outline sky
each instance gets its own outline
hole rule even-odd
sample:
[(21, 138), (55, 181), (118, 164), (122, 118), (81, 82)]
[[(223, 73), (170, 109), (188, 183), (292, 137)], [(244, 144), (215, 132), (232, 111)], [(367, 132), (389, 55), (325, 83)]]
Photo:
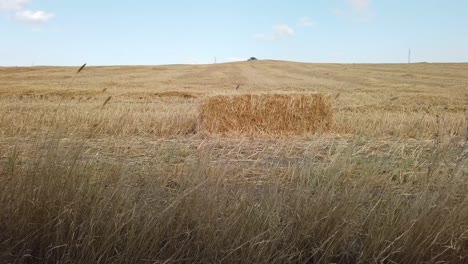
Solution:
[(198, 64), (244, 60), (253, 56), (259, 59), (268, 59), (324, 63), (406, 63), (410, 48), (412, 62), (468, 62), (468, 0), (290, 0), (241, 0), (231, 1), (200, 0), (196, 1), (180, 0), (165, 1), (151, 0), (128, 1), (118, 0), (85, 0), (75, 1), (53, 0), (0, 0), (0, 66), (66, 65), (124, 65)]

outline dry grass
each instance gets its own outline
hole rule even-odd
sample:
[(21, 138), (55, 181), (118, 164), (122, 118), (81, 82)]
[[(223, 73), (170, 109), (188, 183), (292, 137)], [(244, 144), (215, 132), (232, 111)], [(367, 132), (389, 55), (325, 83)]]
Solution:
[[(429, 143), (422, 146), (417, 142), (370, 143), (363, 140), (337, 140), (318, 137), (309, 142), (286, 141), (272, 145), (258, 141), (166, 142), (115, 142), (116, 146), (101, 145), (97, 142), (81, 142), (49, 140), (35, 144), (42, 149), (21, 144), (9, 150), (6, 163), (0, 173), (0, 260), (7, 262), (143, 262), (192, 263), (221, 262), (228, 263), (251, 262), (259, 263), (312, 262), (322, 263), (389, 262), (405, 263), (436, 262), (462, 263), (468, 256), (468, 240), (465, 220), (468, 216), (466, 193), (468, 189), (466, 164), (459, 159), (468, 155), (467, 149), (454, 142)], [(140, 161), (130, 156), (141, 147), (147, 151)], [(254, 170), (263, 170), (262, 177), (252, 176)], [(281, 162), (296, 152), (297, 158)]]
[[(82, 69), (61, 67), (0, 68), (0, 262), (11, 263), (117, 263), (465, 263), (468, 258), (468, 198), (468, 120), (466, 110), (468, 103), (468, 64), (365, 65), (309, 64), (268, 61), (192, 66), (126, 67), (87, 67)], [(201, 106), (217, 98), (222, 100), (210, 109), (211, 121), (238, 118), (226, 105), (239, 111), (247, 110), (246, 101), (274, 102), (278, 116), (268, 107), (244, 112), (239, 123), (227, 130), (239, 132), (253, 114), (262, 117), (264, 124), (281, 130), (314, 120), (318, 115), (307, 110), (326, 109), (333, 112), (334, 124), (328, 133), (277, 136), (257, 134), (201, 135), (197, 129)], [(333, 110), (325, 99), (326, 108), (297, 107), (296, 102), (310, 102), (311, 98), (299, 99), (313, 92), (333, 98)], [(292, 111), (311, 118), (297, 120)], [(263, 97), (245, 95), (261, 93)]]
[(185, 99), (169, 101), (156, 100), (152, 102), (145, 102), (137, 103), (113, 96), (104, 108), (102, 106), (109, 96), (87, 98), (70, 100), (65, 98), (57, 108), (58, 98), (40, 99), (34, 98), (22, 99), (14, 98), (0, 99), (2, 111), (0, 113), (0, 135), (8, 136), (15, 135), (27, 136), (33, 133), (43, 133), (58, 130), (68, 137), (80, 137), (93, 131), (93, 136), (115, 136), (124, 137), (137, 135), (142, 136), (157, 136), (170, 137), (195, 134), (196, 130), (197, 109), (194, 103)]
[(238, 95), (224, 96), (220, 95), (207, 98), (201, 105), (200, 109), (199, 126), (200, 132), (224, 134), (272, 135), (306, 135), (318, 132), (330, 131), (333, 120), (333, 111), (330, 98), (317, 94), (251, 94), (249, 95)]
[[(72, 86), (68, 87), (76, 72), (76, 68), (60, 67), (0, 68), (0, 113), (16, 116), (6, 117), (9, 121), (1, 121), (0, 134), (16, 135), (17, 131), (25, 131), (23, 123), (40, 129), (39, 118), (62, 99), (71, 107), (82, 113), (84, 109), (87, 114), (101, 116), (93, 112), (93, 104), (101, 104), (108, 96), (112, 96), (112, 103), (106, 106), (115, 118), (115, 127), (104, 116), (102, 121), (117, 129), (105, 133), (117, 136), (128, 136), (125, 131), (133, 130), (137, 133), (151, 134), (154, 128), (141, 123), (138, 129), (122, 129), (127, 123), (135, 126), (133, 114), (129, 115), (127, 109), (141, 107), (142, 120), (146, 119), (149, 109), (153, 114), (152, 120), (158, 118), (163, 124), (169, 107), (172, 113), (189, 113), (184, 119), (192, 119), (185, 123), (191, 127), (198, 122), (198, 108), (204, 97), (218, 94), (283, 93), (315, 92), (334, 97), (339, 94), (333, 101), (335, 122), (333, 133), (340, 135), (371, 135), (375, 137), (393, 137), (429, 139), (441, 131), (436, 116), (443, 119), (444, 134), (463, 138), (468, 101), (467, 64), (363, 65), (309, 64), (269, 61), (259, 61), (253, 64), (242, 63), (190, 66), (183, 65), (148, 67), (86, 67), (74, 81)], [(66, 130), (80, 132), (87, 125), (65, 114), (64, 110), (62, 119), (67, 119), (72, 127)], [(174, 134), (179, 135), (181, 131), (194, 131), (174, 126)], [(30, 104), (35, 107), (24, 107)], [(170, 135), (169, 130), (164, 136)]]

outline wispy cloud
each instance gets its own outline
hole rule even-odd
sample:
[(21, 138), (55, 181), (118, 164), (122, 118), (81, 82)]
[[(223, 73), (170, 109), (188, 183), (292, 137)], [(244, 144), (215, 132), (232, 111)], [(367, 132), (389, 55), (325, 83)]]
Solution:
[(343, 5), (341, 7), (337, 8), (331, 10), (333, 14), (337, 17), (349, 19), (356, 22), (370, 22), (375, 16), (373, 9), (373, 0), (342, 0)]
[(224, 59), (224, 62), (234, 62), (241, 61), (245, 61), (249, 58), (245, 57), (246, 58), (238, 57), (228, 57)]
[(337, 9), (332, 9), (332, 12), (335, 16), (340, 17), (344, 16), (345, 14), (345, 13), (342, 9), (336, 8)]
[(27, 8), (30, 3), (30, 0), (0, 0), (0, 10), (6, 11), (7, 13), (14, 12), (14, 19), (20, 22), (38, 24), (47, 22), (54, 17), (54, 14), (40, 10), (34, 11)]
[(0, 0), (0, 10), (2, 10), (11, 11), (11, 10), (15, 11), (24, 9), (25, 7), (29, 2), (29, 0)]
[(350, 3), (354, 10), (361, 12), (365, 12), (370, 10), (372, 4), (372, 0), (348, 0), (349, 4)]
[(47, 13), (43, 11), (39, 11), (21, 10), (23, 11), (18, 11), (15, 16), (15, 18), (17, 21), (29, 23), (45, 23), (51, 19), (55, 15), (51, 13)]
[(309, 17), (302, 17), (299, 22), (299, 26), (306, 27), (312, 27), (316, 26), (316, 22), (312, 21)]
[(262, 33), (256, 34), (253, 36), (257, 39), (262, 40), (274, 41), (283, 40), (292, 37), (295, 33), (294, 29), (289, 26), (285, 24), (279, 24), (281, 25), (276, 25), (271, 28), (273, 29), (271, 33)]

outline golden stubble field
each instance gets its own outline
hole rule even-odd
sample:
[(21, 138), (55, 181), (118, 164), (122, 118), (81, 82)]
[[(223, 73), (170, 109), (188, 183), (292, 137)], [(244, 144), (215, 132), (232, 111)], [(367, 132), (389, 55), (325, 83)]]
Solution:
[[(67, 134), (79, 135), (95, 122), (102, 123), (98, 134), (104, 136), (126, 137), (141, 136), (163, 137), (186, 136), (196, 133), (197, 108), (202, 98), (215, 94), (265, 92), (317, 92), (331, 95), (334, 99), (335, 116), (336, 120), (332, 135), (364, 135), (382, 138), (386, 137), (432, 139), (434, 134), (443, 133), (448, 136), (462, 137), (465, 133), (467, 104), (468, 64), (361, 65), (311, 64), (271, 61), (260, 61), (252, 63), (236, 63), (212, 65), (181, 65), (167, 66), (89, 67), (76, 77), (76, 69), (64, 67), (0, 68), (0, 94), (2, 117), (1, 133), (5, 136), (16, 135), (27, 135), (51, 124), (51, 113), (61, 101), (54, 121), (62, 123)], [(110, 95), (112, 99), (105, 108), (100, 107)]]
[[(75, 67), (0, 68), (0, 261), (39, 262), (55, 261), (180, 263), (203, 262), (255, 263), (316, 262), (354, 263), (359, 262), (464, 262), (468, 256), (468, 179), (468, 64), (312, 64), (276, 61), (256, 61), (211, 65), (85, 67), (78, 75)], [(212, 95), (275, 94), (293, 94), (312, 92), (330, 96), (334, 113), (332, 131), (302, 136), (267, 135), (216, 135), (199, 132), (199, 110), (202, 102)]]

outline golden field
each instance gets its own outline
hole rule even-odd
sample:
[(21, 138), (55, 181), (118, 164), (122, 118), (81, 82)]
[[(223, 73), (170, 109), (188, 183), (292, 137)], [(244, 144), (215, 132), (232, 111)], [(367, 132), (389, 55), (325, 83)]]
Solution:
[[(356, 263), (369, 262), (392, 263), (466, 263), (468, 259), (468, 110), (468, 64), (312, 64), (276, 61), (254, 61), (222, 64), (198, 65), (87, 67), (77, 74), (78, 67), (0, 68), (0, 262), (37, 263), (57, 262), (142, 263)], [(333, 117), (330, 127), (315, 134), (212, 134), (200, 131), (200, 108), (212, 96), (287, 95), (315, 93), (330, 97)]]
[[(74, 76), (77, 69), (64, 67), (8, 68), (0, 69), (0, 87), (2, 119), (2, 134), (9, 135), (27, 134), (50, 124), (50, 112), (58, 107), (56, 102), (61, 101), (59, 112), (55, 117), (69, 133), (80, 134), (93, 122), (103, 122), (99, 135), (128, 136), (132, 135), (165, 137), (194, 134), (197, 120), (197, 108), (203, 98), (210, 95), (231, 93), (240, 94), (259, 92), (275, 93), (280, 92), (316, 92), (333, 96), (336, 122), (333, 135), (352, 135), (361, 134), (376, 137), (433, 138), (434, 134), (442, 132), (448, 136), (465, 136), (468, 85), (467, 64), (356, 65), (322, 64), (311, 64), (271, 61), (260, 61), (252, 63), (235, 63), (211, 65), (183, 65), (165, 66), (89, 67), (78, 76)], [(112, 96), (109, 106), (102, 109), (101, 105), (108, 96)], [(443, 129), (437, 126), (437, 115)], [(88, 119), (88, 115), (93, 115), (93, 120)]]

